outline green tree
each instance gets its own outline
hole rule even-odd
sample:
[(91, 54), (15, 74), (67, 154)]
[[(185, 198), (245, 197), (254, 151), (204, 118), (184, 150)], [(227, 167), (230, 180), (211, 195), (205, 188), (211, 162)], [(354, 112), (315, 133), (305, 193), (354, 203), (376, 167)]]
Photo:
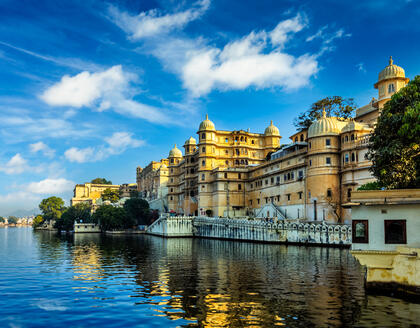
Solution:
[(420, 76), (416, 76), (413, 80), (409, 82), (406, 86), (393, 95), (390, 101), (385, 104), (370, 139), (370, 144), (367, 158), (371, 160), (373, 164), (371, 168), (372, 173), (378, 180), (380, 185), (389, 189), (412, 188), (420, 188), (420, 182)]
[(375, 182), (370, 182), (362, 185), (356, 190), (362, 190), (360, 191), (367, 190), (380, 190), (382, 186), (380, 184), (378, 181), (373, 181)]
[(64, 201), (60, 198), (55, 196), (53, 196), (42, 200), (40, 204), (39, 203), (39, 207), (43, 214), (43, 217), (45, 221), (56, 220), (60, 218), (62, 214), (65, 209), (64, 205)]
[(150, 211), (149, 204), (146, 200), (138, 198), (132, 198), (127, 200), (124, 204), (124, 208), (131, 221), (139, 225), (149, 225), (150, 223)]
[(113, 230), (125, 229), (132, 228), (135, 222), (131, 220), (128, 216), (124, 208), (119, 207), (115, 207), (111, 205), (101, 205), (95, 212), (92, 217), (94, 223), (99, 223), (102, 231)]
[(5, 221), (5, 219), (4, 218), (0, 216), (0, 223), (4, 223)]
[(101, 197), (104, 201), (108, 200), (112, 203), (117, 203), (120, 198), (119, 191), (113, 190), (109, 188), (108, 188), (104, 190)]
[(79, 203), (69, 207), (65, 210), (60, 218), (56, 220), (55, 227), (60, 231), (69, 231), (73, 230), (75, 221), (87, 222), (91, 222), (91, 206), (86, 203)]
[(139, 196), (140, 196), (138, 191), (137, 190), (134, 190), (130, 191), (130, 198), (139, 198)]
[(308, 129), (313, 122), (321, 118), (323, 114), (323, 109), (325, 109), (327, 118), (333, 116), (341, 120), (347, 119), (353, 116), (356, 106), (353, 98), (344, 98), (340, 96), (333, 96), (324, 98), (312, 104), (310, 109), (300, 114), (294, 121), (294, 126), (300, 130)]
[(8, 218), (8, 222), (9, 226), (11, 224), (17, 224), (18, 219), (16, 218), (18, 217), (13, 216), (9, 216)]
[(44, 219), (42, 215), (37, 215), (34, 219), (32, 225), (33, 228), (38, 228), (36, 227), (42, 226), (43, 222), (44, 224)]
[(108, 180), (107, 180), (104, 178), (96, 178), (92, 180), (91, 183), (96, 184), (105, 184), (112, 185), (112, 181)]

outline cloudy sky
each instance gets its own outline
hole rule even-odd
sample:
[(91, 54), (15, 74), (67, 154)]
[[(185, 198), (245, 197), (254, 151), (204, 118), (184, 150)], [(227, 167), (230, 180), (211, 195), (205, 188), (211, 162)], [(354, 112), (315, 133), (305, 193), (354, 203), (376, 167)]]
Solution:
[(250, 129), (254, 132), (263, 132), (271, 118), (279, 128), (285, 144), (294, 130), (293, 119), (317, 100), (327, 96), (338, 95), (355, 98), (358, 105), (365, 105), (376, 93), (373, 86), (379, 71), (387, 64), (390, 54), (411, 78), (420, 72), (420, 4), (418, 0), (333, 1), (211, 0), (181, 1), (177, 0), (73, 1), (48, 0), (28, 1), (0, 0), (0, 215), (7, 215), (19, 209), (33, 210), (42, 198), (57, 194), (69, 201), (75, 183), (87, 182), (96, 177), (104, 177), (118, 184), (135, 182), (135, 168), (166, 156), (175, 142), (181, 146), (190, 135), (194, 136), (201, 120), (207, 112), (218, 129)]

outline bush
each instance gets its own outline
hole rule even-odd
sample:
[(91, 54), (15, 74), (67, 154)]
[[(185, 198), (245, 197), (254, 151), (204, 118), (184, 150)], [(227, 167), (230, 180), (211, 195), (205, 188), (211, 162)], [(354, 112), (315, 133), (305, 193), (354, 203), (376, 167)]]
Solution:
[(370, 182), (360, 186), (357, 190), (359, 191), (368, 190), (380, 190), (382, 189), (380, 183), (377, 181), (373, 181), (375, 182)]

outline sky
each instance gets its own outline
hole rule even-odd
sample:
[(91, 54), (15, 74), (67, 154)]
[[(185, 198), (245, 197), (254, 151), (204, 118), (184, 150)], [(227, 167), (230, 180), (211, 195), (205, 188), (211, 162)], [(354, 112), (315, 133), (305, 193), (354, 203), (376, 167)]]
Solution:
[(30, 1), (0, 0), (0, 215), (35, 213), (41, 199), (54, 195), (62, 197), (68, 205), (75, 184), (88, 182), (97, 177), (103, 177), (117, 184), (135, 182), (136, 166), (145, 167), (150, 161), (165, 158), (176, 142), (180, 148), (191, 135), (195, 137), (199, 124), (207, 114), (219, 130), (247, 130), (262, 133), (272, 120), (279, 129), (284, 144), (295, 131), (293, 120), (300, 113), (308, 109), (312, 103), (327, 96), (353, 97), (358, 106), (364, 106), (377, 93), (373, 86), (379, 73), (388, 63), (389, 56), (393, 55), (394, 63), (403, 67), (409, 79), (420, 73), (420, 0), (388, 0), (359, 1), (325, 0), (321, 1), (225, 0), (176, 0), (74, 1), (46, 0)]

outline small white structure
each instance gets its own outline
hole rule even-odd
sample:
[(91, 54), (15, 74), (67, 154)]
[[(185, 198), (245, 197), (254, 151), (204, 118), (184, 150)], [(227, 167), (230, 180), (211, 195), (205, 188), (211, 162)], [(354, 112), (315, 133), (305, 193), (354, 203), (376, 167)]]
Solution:
[(351, 199), (352, 213), (352, 255), (363, 265), (367, 266), (366, 284), (367, 288), (377, 291), (384, 292), (388, 291), (394, 294), (415, 295), (420, 295), (420, 189), (405, 190), (357, 191), (352, 193)]
[(98, 224), (92, 223), (79, 223), (75, 222), (74, 225), (74, 233), (99, 233), (101, 232), (100, 227)]

